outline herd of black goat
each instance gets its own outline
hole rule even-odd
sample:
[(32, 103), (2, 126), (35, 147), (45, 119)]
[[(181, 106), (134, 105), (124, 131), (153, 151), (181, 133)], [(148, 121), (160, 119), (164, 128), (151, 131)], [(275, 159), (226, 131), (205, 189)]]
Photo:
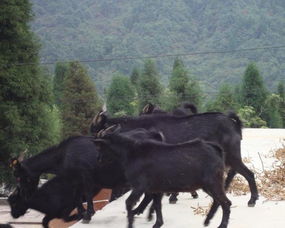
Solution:
[[(208, 225), (220, 205), (223, 213), (220, 228), (226, 228), (228, 224), (231, 203), (225, 193), (237, 172), (246, 178), (252, 194), (247, 206), (254, 206), (258, 197), (258, 193), (253, 173), (242, 162), (241, 153), (242, 123), (235, 113), (226, 114), (215, 112), (197, 113), (197, 109), (192, 104), (186, 104), (170, 113), (165, 112), (149, 103), (138, 117), (127, 117), (109, 118), (105, 112), (99, 112), (94, 118), (91, 124), (90, 129), (92, 136), (72, 136), (56, 145), (49, 148), (36, 155), (24, 160), (22, 156), (11, 161), (17, 183), (17, 187), (8, 199), (11, 209), (11, 213), (14, 219), (24, 215), (29, 208), (37, 210), (45, 214), (42, 224), (47, 227), (50, 220), (54, 218), (61, 218), (67, 221), (83, 219), (87, 224), (95, 212), (93, 208), (93, 198), (102, 188), (108, 188), (113, 190), (112, 200), (131, 189), (132, 191), (126, 201), (128, 224), (129, 228), (133, 227), (134, 216), (142, 213), (149, 203), (151, 203), (150, 212), (150, 218), (155, 211), (156, 215), (156, 221), (153, 227), (157, 228), (163, 225), (161, 202), (163, 193), (171, 193), (170, 202), (174, 203), (179, 192), (190, 192), (194, 198), (199, 197), (195, 191), (200, 188), (213, 198), (213, 202), (209, 212), (206, 217), (204, 225)], [(40, 175), (44, 173), (54, 174), (56, 176), (38, 188)], [(138, 207), (134, 209), (135, 204), (144, 193), (144, 197)], [(69, 215), (77, 207), (78, 214)], [(82, 206), (82, 202), (87, 202), (87, 210)], [(228, 170), (226, 179), (224, 181), (224, 173)], [(189, 110), (193, 111), (190, 115)]]

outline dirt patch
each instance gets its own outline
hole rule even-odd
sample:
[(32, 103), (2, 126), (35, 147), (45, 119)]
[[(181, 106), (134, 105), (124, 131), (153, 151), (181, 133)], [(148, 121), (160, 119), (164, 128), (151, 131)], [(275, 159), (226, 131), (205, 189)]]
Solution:
[[(257, 184), (260, 194), (264, 196), (267, 200), (285, 200), (285, 146), (285, 142), (282, 148), (275, 150), (270, 156), (275, 159), (274, 163), (272, 165), (272, 169), (268, 170), (264, 170), (261, 172), (256, 170), (252, 170), (255, 174)], [(249, 189), (247, 181), (241, 176), (236, 176), (231, 184), (228, 192), (238, 196), (243, 195), (249, 193)], [(252, 164), (249, 158), (248, 160), (244, 160), (245, 163)]]

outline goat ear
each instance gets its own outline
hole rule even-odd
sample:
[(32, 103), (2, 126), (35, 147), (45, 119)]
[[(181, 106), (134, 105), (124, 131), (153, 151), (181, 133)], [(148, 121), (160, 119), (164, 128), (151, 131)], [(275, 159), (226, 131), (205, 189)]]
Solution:
[(20, 165), (20, 161), (16, 158), (12, 158), (9, 165), (11, 169), (12, 168), (15, 168)]

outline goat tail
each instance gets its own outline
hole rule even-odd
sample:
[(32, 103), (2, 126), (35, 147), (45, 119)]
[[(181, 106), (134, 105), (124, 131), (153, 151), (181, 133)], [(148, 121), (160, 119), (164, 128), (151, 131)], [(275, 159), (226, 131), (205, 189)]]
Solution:
[(238, 117), (236, 113), (232, 112), (229, 112), (227, 116), (236, 123), (235, 124), (236, 129), (240, 135), (242, 139), (242, 130), (243, 126), (242, 122), (239, 117)]
[(184, 103), (183, 107), (186, 109), (190, 109), (190, 110), (193, 114), (197, 114), (198, 112), (197, 108), (194, 104), (190, 103)]

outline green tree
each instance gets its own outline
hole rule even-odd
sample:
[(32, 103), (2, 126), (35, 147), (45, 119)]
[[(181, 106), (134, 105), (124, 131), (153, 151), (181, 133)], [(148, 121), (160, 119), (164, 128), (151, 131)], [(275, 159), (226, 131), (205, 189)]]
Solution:
[(68, 64), (59, 62), (56, 65), (55, 70), (55, 74), (53, 82), (53, 90), (55, 98), (55, 104), (60, 105), (61, 105), (62, 102), (63, 90), (64, 79), (68, 71)]
[(285, 92), (284, 81), (280, 81), (278, 84), (277, 91), (278, 96), (279, 94), (280, 100), (280, 107), (279, 107), (281, 119), (282, 119), (282, 127), (285, 128)]
[(51, 118), (52, 106), (52, 100), (51, 77), (39, 68), (39, 45), (35, 35), (31, 32), (29, 24), (32, 18), (31, 3), (27, 0), (2, 0), (0, 10), (0, 108), (0, 160), (2, 163), (0, 166), (0, 182), (12, 181), (8, 167), (8, 162), (11, 157), (17, 156), (27, 148), (30, 155), (40, 152), (41, 150), (57, 141), (56, 136), (52, 135), (54, 124), (50, 122), (55, 119)]
[(266, 89), (264, 85), (263, 79), (260, 75), (259, 71), (257, 67), (254, 63), (250, 63), (247, 67), (247, 68), (244, 74), (241, 89), (241, 95), (242, 105), (245, 106), (252, 106), (257, 114), (258, 116), (262, 116), (262, 111), (263, 113), (267, 93)]
[(135, 110), (134, 104), (134, 100), (135, 94), (134, 89), (129, 79), (126, 77), (122, 75), (117, 75), (112, 78), (112, 81), (107, 93), (107, 109), (109, 113), (115, 116), (122, 115), (133, 115)]
[(189, 102), (193, 104), (200, 109), (201, 109), (202, 103), (204, 99), (204, 95), (200, 85), (199, 81), (192, 77), (191, 76), (186, 87), (185, 94), (185, 101)]
[(282, 100), (280, 96), (276, 94), (270, 94), (267, 98), (265, 102), (265, 119), (269, 127), (274, 128), (282, 128), (282, 119), (280, 111), (280, 104)]
[(145, 105), (150, 102), (154, 104), (159, 104), (160, 98), (162, 91), (162, 87), (160, 84), (159, 80), (159, 76), (154, 63), (152, 60), (146, 60), (144, 64), (144, 68), (141, 76), (139, 81), (138, 90), (138, 105), (139, 110), (142, 110)]
[[(188, 72), (183, 63), (178, 57), (174, 62), (173, 67), (172, 75), (171, 75), (169, 83), (169, 88), (172, 93), (171, 96), (173, 102), (173, 108), (179, 106), (181, 103), (186, 102), (190, 102), (198, 107), (200, 107), (203, 99), (203, 94), (198, 81), (192, 77), (190, 77)], [(177, 96), (176, 100), (173, 96)]]
[(131, 83), (136, 87), (137, 87), (139, 83), (140, 73), (139, 69), (135, 67), (132, 72), (130, 78)]
[(101, 104), (97, 94), (94, 82), (92, 81), (85, 68), (78, 62), (73, 62), (69, 64), (69, 69), (65, 77), (64, 81), (64, 85), (62, 101), (62, 112), (63, 130), (62, 134), (64, 137), (76, 134), (77, 133), (88, 134), (89, 130), (89, 126), (92, 120), (96, 113), (100, 110)]
[(253, 107), (249, 106), (245, 106), (238, 110), (238, 115), (241, 119), (243, 123), (244, 127), (260, 128), (263, 127), (263, 128), (266, 127), (266, 122), (259, 117), (257, 115)]
[(230, 111), (235, 111), (237, 110), (237, 106), (236, 99), (232, 91), (232, 89), (228, 84), (224, 84), (220, 87), (219, 92), (216, 98), (213, 102), (208, 103), (207, 111), (217, 111), (221, 112)]
[(182, 61), (183, 60), (177, 59), (174, 61), (172, 74), (170, 78), (169, 85), (170, 91), (171, 91), (177, 94), (177, 96), (182, 100), (180, 101), (185, 101), (186, 99), (185, 94), (187, 86), (189, 79), (188, 73)]

